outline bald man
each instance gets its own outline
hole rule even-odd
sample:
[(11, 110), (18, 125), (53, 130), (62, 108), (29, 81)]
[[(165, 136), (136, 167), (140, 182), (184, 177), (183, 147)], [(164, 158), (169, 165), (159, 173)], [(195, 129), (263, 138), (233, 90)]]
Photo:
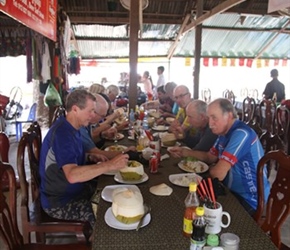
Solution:
[[(100, 128), (101, 131), (102, 136), (106, 135), (108, 136), (112, 134), (114, 136), (117, 132), (116, 128), (111, 127), (109, 119), (104, 122), (99, 126), (95, 128), (94, 129), (94, 125), (98, 124), (100, 120), (101, 120), (106, 116), (108, 105), (107, 101), (100, 95), (98, 94), (94, 94), (94, 95), (96, 99), (95, 112), (95, 116), (91, 119), (91, 124), (86, 127), (82, 127), (80, 130), (82, 135), (83, 145), (84, 149), (86, 153), (95, 154), (99, 154), (104, 156), (110, 159), (114, 158), (117, 155), (122, 153), (120, 152), (116, 152), (100, 150), (95, 144), (96, 136), (99, 132), (94, 131)], [(129, 147), (123, 152), (127, 152), (131, 150), (135, 151), (135, 147)], [(116, 112), (109, 116), (114, 116)], [(109, 129), (108, 130), (107, 123), (109, 127)], [(117, 115), (116, 115), (117, 118), (119, 116)]]
[[(206, 113), (207, 105), (204, 101), (198, 100), (192, 100), (186, 108), (187, 119), (189, 123), (192, 127), (196, 129), (196, 133), (194, 137), (197, 144), (192, 147), (193, 150), (202, 151), (206, 152), (210, 150), (217, 138), (217, 135), (213, 134), (209, 126), (209, 119)], [(179, 147), (173, 147), (170, 151), (174, 156), (181, 157), (185, 157), (190, 156), (191, 151), (183, 150), (185, 148)]]

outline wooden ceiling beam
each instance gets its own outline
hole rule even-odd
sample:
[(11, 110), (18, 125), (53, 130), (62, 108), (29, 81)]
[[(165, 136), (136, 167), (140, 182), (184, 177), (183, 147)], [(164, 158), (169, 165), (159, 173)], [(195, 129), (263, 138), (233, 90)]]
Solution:
[(247, 0), (228, 0), (224, 2), (223, 2), (215, 7), (210, 11), (206, 13), (199, 17), (190, 24), (185, 27), (184, 32), (185, 33), (193, 29), (198, 25), (202, 23), (209, 18), (215, 15), (225, 11)]
[[(116, 25), (127, 24), (129, 23), (129, 17), (100, 17), (92, 16), (94, 17), (88, 16), (70, 16), (70, 20), (72, 24), (105, 24), (109, 25), (112, 24)], [(181, 24), (182, 22), (183, 16), (173, 16), (175, 15), (162, 18), (158, 17), (154, 18), (143, 16), (143, 23), (146, 24)]]
[(258, 59), (263, 53), (274, 41), (282, 31), (286, 29), (286, 28), (290, 23), (290, 19), (287, 19), (289, 20), (282, 25), (284, 26), (282, 26), (280, 31), (273, 35), (273, 37), (269, 40), (267, 42), (258, 53), (255, 57), (254, 59)]
[(173, 55), (176, 48), (179, 42), (185, 28), (189, 21), (191, 16), (189, 15), (191, 14), (187, 14), (185, 17), (183, 22), (180, 28), (177, 36), (174, 42), (171, 46), (168, 51), (168, 56), (166, 57), (170, 60)]

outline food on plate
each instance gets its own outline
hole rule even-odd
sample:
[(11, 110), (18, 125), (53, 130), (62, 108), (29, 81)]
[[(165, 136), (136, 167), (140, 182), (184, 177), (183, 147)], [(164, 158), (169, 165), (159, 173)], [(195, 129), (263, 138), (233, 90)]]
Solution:
[(142, 177), (144, 173), (144, 168), (142, 164), (136, 161), (131, 160), (127, 162), (129, 163), (128, 164), (125, 168), (121, 169), (120, 170), (120, 174), (123, 180), (128, 181), (133, 181), (140, 180)]
[(155, 122), (155, 118), (153, 117), (148, 117), (147, 121), (148, 119), (148, 125), (149, 127), (153, 127), (153, 126)]
[(161, 142), (162, 142), (164, 146), (174, 146), (176, 144), (177, 140), (174, 134), (172, 133), (166, 133), (164, 134), (163, 134), (161, 138)]
[(144, 213), (144, 212), (143, 198), (141, 192), (136, 190), (132, 190), (129, 188), (117, 188), (117, 189), (113, 191), (112, 198), (112, 212), (116, 219), (122, 223), (127, 224), (131, 224), (136, 222), (140, 220)]
[(172, 117), (171, 117), (168, 117), (167, 116), (166, 121), (169, 125), (176, 119)]
[(158, 119), (159, 117), (160, 119), (160, 115), (161, 116), (159, 111), (153, 110), (149, 110), (149, 112), (148, 112), (150, 116), (151, 116)]
[(148, 190), (153, 194), (159, 196), (167, 196), (171, 195), (172, 191), (173, 191), (171, 187), (170, 187), (164, 183), (160, 184), (155, 186), (153, 186)]
[(183, 175), (181, 176), (176, 178), (171, 181), (176, 185), (183, 186), (190, 186), (188, 185), (192, 182), (198, 183), (198, 182), (197, 178), (198, 179), (197, 175)]
[(203, 172), (205, 171), (205, 167), (204, 163), (203, 163), (199, 161), (184, 161), (183, 163), (183, 167), (184, 169), (189, 171), (192, 172)]
[(123, 151), (125, 148), (123, 146), (117, 145), (113, 145), (108, 147), (108, 151)]

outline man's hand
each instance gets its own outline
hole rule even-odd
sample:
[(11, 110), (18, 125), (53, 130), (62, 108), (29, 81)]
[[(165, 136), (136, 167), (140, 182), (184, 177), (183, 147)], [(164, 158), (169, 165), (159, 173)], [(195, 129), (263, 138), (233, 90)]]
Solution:
[(107, 139), (114, 139), (118, 132), (116, 128), (114, 127), (112, 127), (102, 132), (102, 136)]
[(88, 158), (91, 162), (95, 162), (95, 163), (99, 162), (103, 162), (108, 161), (108, 158), (105, 156), (101, 154), (91, 153), (90, 153)]
[(109, 171), (116, 170), (118, 170), (126, 167), (128, 164), (129, 157), (128, 154), (122, 154), (118, 155), (112, 159), (107, 162), (109, 167)]

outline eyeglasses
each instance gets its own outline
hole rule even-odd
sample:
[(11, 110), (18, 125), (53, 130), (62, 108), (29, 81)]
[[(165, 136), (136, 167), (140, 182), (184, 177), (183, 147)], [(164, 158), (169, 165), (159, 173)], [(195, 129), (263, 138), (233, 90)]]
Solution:
[(188, 94), (189, 94), (188, 91), (187, 93), (181, 94), (177, 96), (174, 97), (176, 101), (177, 100), (179, 99), (182, 98)]

